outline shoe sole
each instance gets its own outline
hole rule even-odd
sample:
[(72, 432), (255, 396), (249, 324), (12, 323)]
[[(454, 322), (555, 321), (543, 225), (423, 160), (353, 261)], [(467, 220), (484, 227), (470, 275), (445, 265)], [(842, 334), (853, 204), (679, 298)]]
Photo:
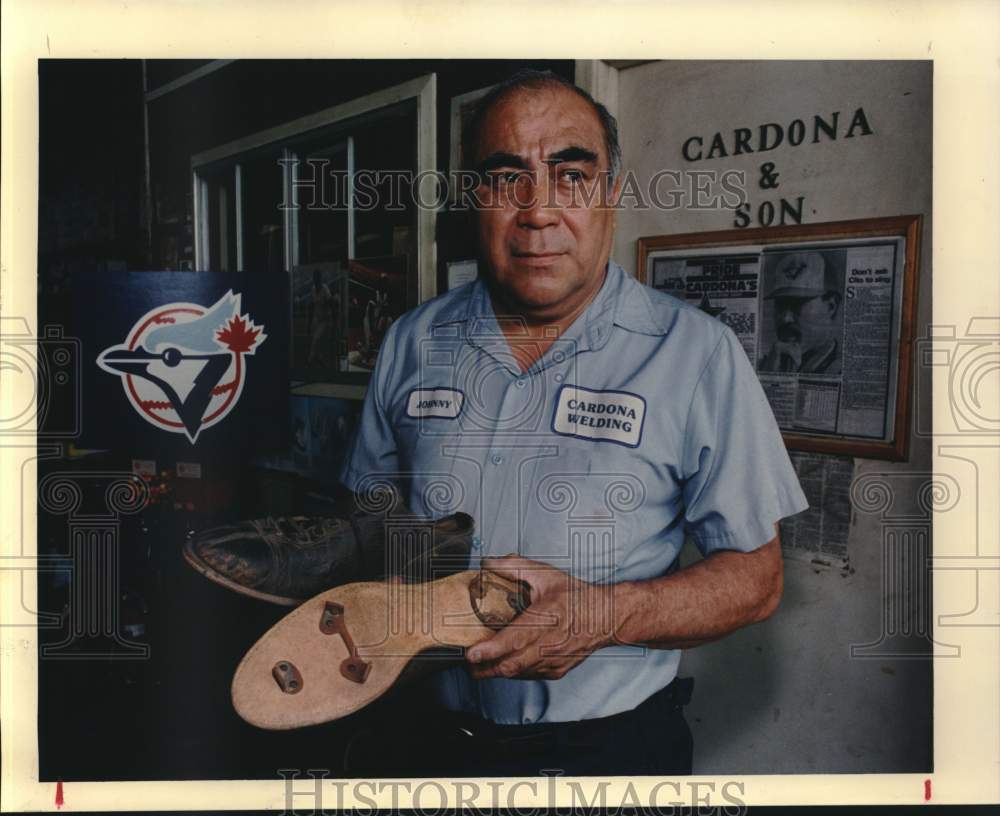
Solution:
[[(523, 587), (487, 572), (465, 571), (431, 582), (411, 585), (399, 581), (355, 583), (329, 590), (305, 602), (270, 629), (247, 653), (235, 672), (231, 689), (233, 704), (238, 714), (251, 725), (270, 730), (286, 730), (328, 722), (349, 715), (370, 704), (390, 690), (419, 655), (436, 651), (423, 663), (440, 656), (441, 647), (467, 647), (486, 639), (512, 620), (526, 605)], [(474, 596), (483, 600), (473, 601), (474, 593), (486, 584), (485, 593)]]

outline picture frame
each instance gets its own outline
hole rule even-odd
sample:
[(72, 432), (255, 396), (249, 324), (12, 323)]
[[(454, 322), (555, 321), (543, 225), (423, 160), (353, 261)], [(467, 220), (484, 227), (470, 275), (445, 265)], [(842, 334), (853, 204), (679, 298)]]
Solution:
[(368, 384), (387, 327), (417, 302), (417, 282), (407, 255), (387, 255), (336, 262), (305, 264), (293, 268), (291, 276), (291, 309), (290, 322), (291, 378), (293, 386), (315, 383)]
[(345, 369), (344, 358), (346, 354), (345, 323), (348, 278), (346, 264), (334, 262), (299, 265), (293, 268), (290, 277), (290, 367), (292, 380), (298, 382), (335, 381)]
[(740, 341), (764, 389), (788, 449), (900, 461), (908, 458), (913, 350), (922, 227), (920, 214), (823, 223), (640, 237), (637, 249), (637, 280), (693, 304), (730, 326)]

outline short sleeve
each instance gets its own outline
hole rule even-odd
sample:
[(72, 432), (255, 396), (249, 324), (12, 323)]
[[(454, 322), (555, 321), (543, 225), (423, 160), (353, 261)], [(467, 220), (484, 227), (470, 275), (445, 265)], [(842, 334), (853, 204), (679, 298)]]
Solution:
[(696, 386), (688, 414), (683, 452), (685, 531), (692, 536), (704, 556), (718, 550), (752, 551), (774, 539), (774, 523), (804, 510), (809, 506), (792, 466), (772, 412), (748, 357), (732, 331), (726, 327)]
[(394, 342), (396, 323), (387, 331), (379, 352), (363, 405), (360, 421), (348, 446), (339, 478), (343, 485), (354, 492), (360, 492), (361, 481), (374, 474), (388, 475), (395, 481), (399, 472), (398, 448), (385, 405), (386, 387), (397, 351)]

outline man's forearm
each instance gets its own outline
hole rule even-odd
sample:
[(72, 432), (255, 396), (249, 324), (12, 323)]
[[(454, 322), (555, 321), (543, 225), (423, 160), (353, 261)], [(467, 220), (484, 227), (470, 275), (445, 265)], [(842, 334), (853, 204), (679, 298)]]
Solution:
[(608, 643), (642, 644), (656, 648), (687, 648), (717, 639), (744, 626), (766, 619), (776, 609), (781, 596), (783, 581), (780, 543), (777, 537), (756, 551), (745, 553), (726, 551), (718, 552), (675, 574), (645, 581), (626, 582), (612, 586), (613, 633)]

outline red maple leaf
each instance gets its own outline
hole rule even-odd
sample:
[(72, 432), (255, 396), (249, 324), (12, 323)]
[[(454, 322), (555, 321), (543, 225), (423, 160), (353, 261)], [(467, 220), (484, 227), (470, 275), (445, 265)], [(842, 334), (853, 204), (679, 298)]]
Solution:
[(261, 329), (253, 327), (252, 320), (248, 326), (245, 316), (232, 317), (226, 327), (217, 333), (217, 340), (225, 345), (234, 353), (248, 352), (256, 345)]

